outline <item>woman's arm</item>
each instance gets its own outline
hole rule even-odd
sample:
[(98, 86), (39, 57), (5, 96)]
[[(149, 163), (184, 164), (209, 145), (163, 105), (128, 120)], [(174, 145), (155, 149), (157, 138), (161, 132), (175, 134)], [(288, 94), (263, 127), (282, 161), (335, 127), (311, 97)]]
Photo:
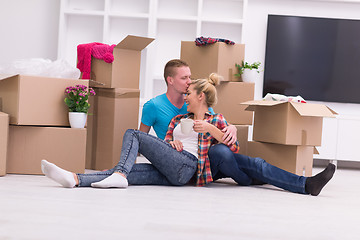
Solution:
[[(228, 124), (222, 114), (214, 114), (210, 124), (209, 122), (199, 120), (198, 125), (195, 129), (195, 122), (194, 125), (194, 131), (204, 133), (210, 132), (208, 133), (215, 138), (218, 142), (223, 143), (225, 144), (224, 140), (223, 141), (224, 136), (224, 132), (222, 131), (226, 126), (227, 128)], [(231, 151), (235, 152), (236, 154), (239, 150), (239, 145), (238, 141), (236, 141), (232, 144), (226, 144), (229, 147)]]
[(207, 133), (207, 132), (217, 140), (218, 142), (223, 143), (224, 141), (222, 140), (224, 133), (214, 125), (207, 122), (203, 120), (195, 120), (194, 123), (194, 131), (200, 133)]

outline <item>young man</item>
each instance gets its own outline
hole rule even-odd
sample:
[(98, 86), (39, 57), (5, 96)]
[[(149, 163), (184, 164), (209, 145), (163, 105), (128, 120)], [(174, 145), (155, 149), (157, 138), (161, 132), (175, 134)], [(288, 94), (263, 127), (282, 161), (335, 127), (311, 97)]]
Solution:
[[(173, 117), (179, 114), (183, 114), (187, 113), (187, 108), (184, 100), (184, 96), (191, 82), (191, 73), (190, 68), (186, 62), (178, 59), (173, 59), (166, 64), (164, 70), (164, 78), (167, 85), (167, 91), (163, 94), (151, 99), (143, 105), (141, 122), (139, 130), (148, 133), (152, 127), (159, 138), (164, 139), (170, 122)], [(225, 134), (223, 140), (226, 145), (232, 145), (237, 139), (236, 134), (237, 130), (232, 124), (230, 126), (224, 129)], [(210, 108), (209, 110), (213, 112)]]
[[(167, 92), (152, 99), (147, 102), (143, 106), (141, 122), (139, 130), (148, 133), (152, 127), (159, 138), (163, 139), (165, 138), (169, 123), (174, 116), (187, 113), (187, 107), (184, 100), (184, 96), (191, 82), (191, 73), (190, 68), (187, 63), (178, 59), (173, 59), (166, 64), (164, 70), (164, 78), (167, 85)], [(226, 170), (226, 164), (223, 163), (231, 160), (226, 156), (232, 156), (232, 152), (227, 146), (234, 144), (237, 140), (237, 130), (235, 126), (231, 125), (223, 129), (224, 133), (223, 139), (224, 144), (218, 144), (211, 146), (208, 155), (213, 173), (214, 181), (221, 178), (228, 177)], [(212, 108), (208, 109), (213, 113), (214, 113)]]

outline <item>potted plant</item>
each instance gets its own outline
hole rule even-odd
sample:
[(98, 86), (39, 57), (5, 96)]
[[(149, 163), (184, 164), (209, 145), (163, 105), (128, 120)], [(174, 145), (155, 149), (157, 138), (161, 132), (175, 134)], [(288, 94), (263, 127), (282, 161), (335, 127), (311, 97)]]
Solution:
[[(250, 75), (255, 72), (258, 73), (260, 73), (259, 68), (261, 64), (259, 61), (254, 63), (250, 64), (247, 62), (242, 61), (242, 63), (241, 65), (236, 63), (235, 65), (238, 71), (239, 72), (234, 75), (239, 78), (241, 77), (243, 82), (253, 82), (254, 80), (254, 76)], [(252, 70), (256, 70), (257, 71), (252, 71)]]
[(68, 106), (69, 112), (69, 118), (70, 126), (73, 128), (84, 128), (86, 122), (88, 110), (90, 108), (90, 104), (88, 102), (88, 97), (91, 96), (95, 96), (95, 91), (91, 88), (86, 87), (88, 86), (82, 85), (77, 85), (74, 87), (75, 86), (70, 86), (65, 89), (65, 94), (66, 96), (64, 100), (65, 104)]

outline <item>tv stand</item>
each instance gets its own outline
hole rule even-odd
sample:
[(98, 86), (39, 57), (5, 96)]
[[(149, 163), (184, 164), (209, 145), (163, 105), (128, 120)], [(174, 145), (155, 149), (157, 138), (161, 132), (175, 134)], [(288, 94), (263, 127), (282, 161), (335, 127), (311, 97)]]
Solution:
[(317, 148), (320, 154), (314, 155), (314, 159), (324, 159), (340, 161), (349, 161), (360, 162), (360, 116), (356, 115), (339, 115), (334, 118), (323, 118), (323, 126), (322, 145)]

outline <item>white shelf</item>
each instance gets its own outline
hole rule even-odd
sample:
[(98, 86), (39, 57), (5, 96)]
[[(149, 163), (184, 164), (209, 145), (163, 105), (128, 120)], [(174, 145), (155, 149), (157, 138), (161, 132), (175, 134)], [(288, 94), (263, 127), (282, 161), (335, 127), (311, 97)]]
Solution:
[(147, 13), (138, 13), (134, 14), (130, 13), (118, 13), (112, 12), (114, 13), (109, 13), (108, 16), (114, 18), (121, 18), (138, 19), (136, 18), (141, 19), (148, 19), (150, 15)]
[(93, 16), (104, 16), (104, 11), (94, 11), (96, 10), (92, 11), (86, 10), (87, 11), (77, 10), (68, 10), (63, 14), (70, 15), (76, 15)]
[(204, 36), (218, 38), (225, 38), (240, 43), (242, 42), (243, 17), (245, 14), (248, 0), (184, 0), (180, 1), (172, 0), (61, 0), (61, 5), (59, 25), (59, 41), (58, 58), (63, 58), (75, 66), (77, 54), (76, 49), (78, 44), (94, 42), (101, 42), (109, 44), (116, 44), (129, 34), (155, 38), (154, 42), (149, 45), (142, 53), (143, 58), (141, 65), (140, 82), (141, 98), (143, 102), (163, 92), (166, 88), (165, 81), (157, 76), (162, 76), (165, 63), (171, 59), (180, 57), (181, 41), (194, 41), (196, 37)]
[(198, 18), (194, 16), (195, 17), (181, 16), (165, 15), (160, 15), (162, 16), (158, 16), (157, 19), (160, 20), (178, 21), (182, 21), (187, 22), (185, 21), (195, 22), (199, 19)]
[(206, 18), (202, 18), (201, 20), (202, 22), (217, 23), (234, 24), (234, 25), (239, 24), (243, 24), (243, 19), (234, 19), (226, 18), (220, 19)]

